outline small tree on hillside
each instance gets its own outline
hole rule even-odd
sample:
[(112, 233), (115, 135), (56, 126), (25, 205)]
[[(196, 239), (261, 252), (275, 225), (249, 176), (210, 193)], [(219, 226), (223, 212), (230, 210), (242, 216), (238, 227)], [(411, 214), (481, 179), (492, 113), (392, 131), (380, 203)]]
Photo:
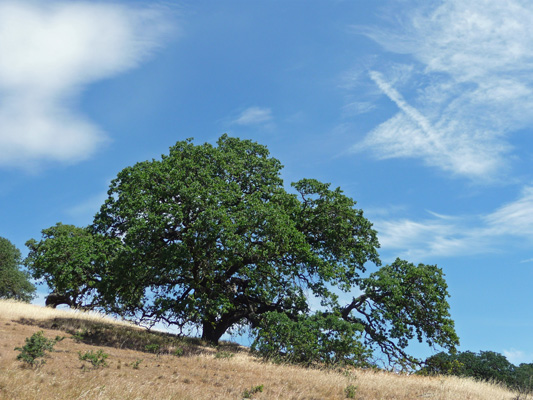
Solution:
[(42, 230), (42, 240), (38, 242), (32, 239), (25, 243), (30, 252), (24, 262), (32, 274), (33, 278), (45, 282), (52, 292), (48, 297), (46, 303), (53, 307), (59, 304), (67, 304), (73, 307), (93, 308), (97, 302), (96, 294), (98, 284), (101, 280), (102, 268), (96, 268), (96, 262), (105, 258), (106, 251), (98, 241), (98, 237), (92, 234), (88, 229), (57, 223), (55, 226)]
[(21, 255), (20, 250), (7, 239), (0, 237), (0, 299), (13, 299), (28, 302), (32, 300), (35, 290), (34, 285), (30, 282), (30, 278), (29, 274), (21, 269)]

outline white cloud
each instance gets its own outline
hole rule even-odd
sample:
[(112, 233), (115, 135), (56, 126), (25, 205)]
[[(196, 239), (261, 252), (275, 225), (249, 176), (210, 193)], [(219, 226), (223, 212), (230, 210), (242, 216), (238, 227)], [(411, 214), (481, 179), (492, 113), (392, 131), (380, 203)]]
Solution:
[(400, 257), (423, 259), (436, 256), (446, 256), (451, 257), (491, 253), (503, 251), (508, 247), (507, 240), (510, 237), (521, 239), (527, 244), (533, 243), (533, 187), (525, 187), (518, 199), (505, 205), (488, 214), (468, 217), (456, 216), (446, 216), (431, 212), (432, 217), (416, 221), (408, 219), (378, 219), (374, 221), (383, 250), (387, 251), (392, 250), (401, 252)]
[(158, 46), (164, 33), (169, 31), (170, 26), (161, 12), (154, 9), (140, 9), (111, 4), (83, 2), (66, 2), (2, 1), (0, 5), (0, 165), (25, 166), (47, 160), (74, 162), (87, 158), (107, 139), (105, 134), (93, 123), (73, 108), (77, 97), (84, 86), (95, 81), (110, 77), (137, 66)]
[(433, 256), (454, 256), (484, 253), (491, 250), (486, 238), (478, 228), (469, 229), (468, 221), (462, 218), (444, 219), (438, 217), (419, 221), (404, 219), (393, 220), (393, 219), (375, 221), (375, 225), (382, 248), (386, 251), (392, 250), (400, 252), (400, 256), (408, 259), (421, 260)]
[(267, 123), (271, 122), (273, 118), (271, 108), (255, 107), (250, 107), (243, 111), (233, 122), (234, 123), (240, 125), (258, 125)]
[(505, 350), (504, 349), (503, 354), (507, 359), (508, 361), (515, 365), (518, 365), (525, 362), (530, 362), (532, 357), (532, 356), (527, 354), (520, 350), (512, 349), (508, 349), (510, 350)]
[(406, 101), (401, 94), (386, 81), (382, 74), (376, 71), (370, 71), (371, 78), (387, 97), (397, 105), (401, 112), (379, 126), (370, 133), (363, 142), (352, 148), (356, 151), (370, 147), (375, 150), (380, 158), (405, 157), (423, 158), (428, 165), (435, 166), (454, 173), (475, 176), (484, 176), (501, 166), (502, 162), (497, 151), (498, 146), (489, 147), (485, 142), (475, 140), (475, 136), (442, 126), (442, 121), (438, 121), (435, 127), (425, 115)]
[[(439, 3), (431, 2), (414, 10), (408, 9), (400, 29), (396, 27), (390, 30), (367, 29), (362, 32), (390, 51), (410, 55), (416, 63), (411, 75), (405, 75), (399, 81), (395, 70), (372, 71), (371, 78), (385, 95), (395, 102), (400, 112), (373, 130), (355, 149), (371, 149), (379, 157), (419, 157), (428, 164), (456, 174), (476, 179), (487, 179), (493, 177), (507, 165), (507, 157), (511, 149), (507, 141), (510, 133), (533, 123), (533, 76), (530, 71), (533, 66), (533, 26), (530, 22), (533, 18), (533, 2), (518, 0), (502, 2), (490, 0), (447, 0)], [(407, 102), (397, 87), (409, 81), (418, 89)]]
[(367, 113), (375, 109), (377, 107), (374, 103), (366, 101), (354, 101), (345, 105), (342, 110), (343, 116), (347, 117), (356, 116), (362, 114)]
[(107, 192), (103, 192), (93, 196), (86, 199), (80, 203), (66, 209), (66, 213), (70, 219), (72, 219), (74, 224), (84, 226), (92, 223), (93, 219), (95, 215), (108, 197)]
[(504, 234), (516, 236), (525, 236), (533, 238), (533, 187), (527, 187), (523, 189), (521, 197), (518, 200), (505, 205), (484, 218), (490, 230), (497, 234), (503, 235)]

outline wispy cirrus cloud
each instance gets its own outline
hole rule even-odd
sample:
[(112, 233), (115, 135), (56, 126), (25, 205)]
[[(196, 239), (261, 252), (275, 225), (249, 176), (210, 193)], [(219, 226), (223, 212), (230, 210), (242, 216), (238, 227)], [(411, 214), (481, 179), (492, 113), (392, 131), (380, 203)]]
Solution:
[(253, 106), (246, 109), (240, 113), (238, 117), (234, 119), (233, 123), (239, 125), (257, 125), (266, 124), (272, 122), (273, 118), (271, 109), (262, 107)]
[(533, 238), (533, 187), (527, 187), (523, 189), (521, 197), (516, 201), (510, 203), (503, 206), (494, 212), (484, 217), (484, 220), (487, 226), (493, 234), (523, 236)]
[(472, 228), (472, 218), (454, 218), (450, 219), (438, 217), (428, 218), (418, 220), (404, 219), (375, 220), (374, 224), (378, 232), (378, 236), (383, 250), (398, 252), (400, 257), (416, 260), (423, 260), (430, 257), (439, 256), (459, 256), (469, 254), (480, 254), (490, 248), (486, 235), (480, 234), (481, 228)]
[(405, 218), (399, 219), (390, 218), (374, 220), (382, 248), (386, 251), (392, 250), (400, 252), (400, 256), (412, 259), (424, 259), (436, 256), (443, 256), (452, 257), (506, 251), (502, 246), (509, 238), (522, 240), (526, 244), (533, 243), (533, 187), (529, 186), (524, 188), (518, 199), (502, 206), (490, 213), (484, 215), (470, 216), (447, 216), (429, 212), (431, 216), (417, 221)]
[(376, 105), (374, 103), (367, 101), (354, 101), (347, 104), (343, 107), (342, 114), (345, 116), (355, 116), (367, 113), (375, 109)]
[(95, 214), (100, 210), (100, 208), (104, 203), (108, 196), (106, 191), (100, 193), (87, 198), (81, 202), (66, 209), (65, 213), (69, 220), (72, 220), (72, 223), (83, 226), (91, 223)]
[(161, 43), (171, 27), (162, 11), (155, 8), (138, 8), (99, 2), (71, 2), (1, 1), (0, 6), (0, 165), (26, 167), (45, 161), (76, 162), (87, 158), (108, 138), (103, 131), (75, 108), (76, 100), (83, 88), (90, 83), (113, 76), (135, 67), (148, 57)]
[(508, 361), (515, 365), (518, 365), (522, 363), (529, 363), (533, 356), (533, 354), (528, 354), (523, 351), (512, 348), (503, 351), (503, 355), (508, 359)]
[[(378, 158), (407, 157), (422, 159), (427, 164), (455, 174), (478, 180), (491, 178), (508, 165), (508, 157), (512, 150), (509, 140), (510, 133), (533, 124), (533, 115), (529, 111), (533, 106), (533, 49), (530, 44), (533, 40), (533, 3), (521, 0), (502, 2), (486, 0), (461, 1), (457, 0), (421, 3), (419, 8), (406, 10), (401, 23), (387, 31), (365, 28), (359, 31), (381, 44), (386, 50), (412, 56), (412, 73), (398, 82), (394, 69), (372, 70), (369, 76), (381, 91), (398, 106), (399, 112), (370, 132), (364, 140), (355, 146), (354, 150), (370, 149)], [(407, 83), (418, 90), (408, 92), (405, 88)]]

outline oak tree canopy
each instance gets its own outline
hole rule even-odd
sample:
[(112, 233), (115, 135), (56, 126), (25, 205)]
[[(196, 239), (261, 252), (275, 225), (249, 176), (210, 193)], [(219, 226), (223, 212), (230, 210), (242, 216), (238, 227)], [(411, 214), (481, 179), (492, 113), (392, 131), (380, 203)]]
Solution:
[[(196, 145), (190, 140), (180, 141), (159, 159), (141, 162), (122, 170), (111, 183), (106, 200), (87, 231), (94, 237), (93, 243), (99, 250), (82, 263), (87, 270), (73, 273), (73, 280), (86, 279), (80, 286), (93, 297), (85, 299), (119, 314), (153, 322), (162, 321), (182, 327), (195, 326), (201, 329), (203, 339), (216, 344), (223, 334), (233, 329), (248, 327), (255, 340), (252, 348), (265, 355), (284, 357), (297, 362), (364, 363), (376, 349), (392, 361), (416, 362), (404, 351), (412, 338), (451, 350), (459, 342), (449, 312), (447, 286), (441, 269), (431, 265), (417, 265), (398, 259), (390, 265), (381, 266), (377, 233), (353, 200), (339, 189), (313, 179), (303, 179), (286, 188), (281, 177), (282, 165), (260, 144), (223, 135), (214, 146), (210, 144)], [(38, 244), (50, 240), (46, 235), (41, 242), (32, 242), (29, 266), (38, 271), (46, 261), (46, 250), (41, 251)], [(65, 261), (68, 271), (76, 267)]]

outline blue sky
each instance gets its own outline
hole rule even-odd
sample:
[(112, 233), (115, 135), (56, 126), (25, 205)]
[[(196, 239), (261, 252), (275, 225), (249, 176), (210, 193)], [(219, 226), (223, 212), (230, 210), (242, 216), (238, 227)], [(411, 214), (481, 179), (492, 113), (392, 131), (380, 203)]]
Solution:
[[(213, 142), (224, 133), (261, 142), (285, 165), (283, 176), (287, 184), (304, 177), (330, 182), (355, 199), (379, 232), (382, 260), (390, 263), (395, 257), (442, 266), (449, 285), (451, 310), (461, 342), (460, 350), (491, 350), (506, 354), (512, 363), (533, 362), (533, 344), (529, 334), (533, 327), (533, 248), (533, 112), (533, 5), (529, 0), (353, 1), (116, 1), (70, 2), (0, 0), (0, 236), (8, 238), (24, 252), (26, 239), (39, 238), (41, 230), (59, 222), (83, 226), (89, 224), (105, 197), (109, 183), (121, 169), (136, 162), (158, 157), (177, 141), (194, 136), (196, 143)], [(420, 356), (430, 354), (429, 350), (414, 345), (413, 352)]]

